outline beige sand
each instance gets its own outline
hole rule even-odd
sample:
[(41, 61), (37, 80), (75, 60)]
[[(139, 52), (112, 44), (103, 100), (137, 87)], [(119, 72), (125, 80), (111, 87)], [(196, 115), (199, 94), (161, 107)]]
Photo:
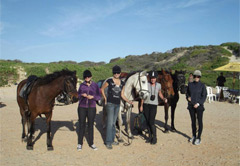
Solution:
[[(188, 143), (188, 139), (191, 135), (190, 119), (189, 114), (186, 108), (186, 103), (185, 98), (182, 94), (176, 110), (176, 116), (175, 125), (178, 132), (174, 133), (171, 132), (167, 134), (163, 133), (164, 112), (162, 107), (158, 107), (157, 117), (156, 118), (158, 143), (154, 146), (146, 143), (140, 136), (136, 136), (129, 147), (122, 144), (116, 146), (111, 150), (106, 149), (103, 143), (103, 132), (100, 121), (102, 117), (102, 107), (97, 107), (96, 125), (94, 131), (95, 144), (98, 148), (97, 152), (90, 149), (86, 141), (84, 141), (83, 150), (79, 152), (76, 150), (77, 142), (76, 126), (77, 122), (77, 104), (65, 106), (55, 106), (52, 121), (53, 141), (54, 151), (47, 151), (46, 142), (46, 125), (44, 120), (39, 117), (36, 121), (36, 130), (35, 134), (36, 140), (33, 151), (26, 150), (26, 143), (21, 141), (21, 134), (22, 130), (21, 123), (21, 119), (18, 106), (16, 100), (16, 86), (9, 87), (0, 88), (0, 98), (1, 106), (0, 111), (1, 123), (0, 166), (6, 166), (19, 165), (24, 166), (33, 165), (52, 165), (61, 166), (82, 165), (87, 166), (92, 165), (107, 166), (116, 166), (120, 165), (127, 166), (137, 166), (182, 165), (190, 166), (203, 165), (239, 165), (240, 140), (239, 119), (240, 106), (237, 104), (232, 104), (225, 102), (205, 103), (206, 110), (204, 113), (204, 127), (202, 137), (202, 145), (196, 146)], [(132, 118), (136, 115), (137, 111), (135, 106)]]

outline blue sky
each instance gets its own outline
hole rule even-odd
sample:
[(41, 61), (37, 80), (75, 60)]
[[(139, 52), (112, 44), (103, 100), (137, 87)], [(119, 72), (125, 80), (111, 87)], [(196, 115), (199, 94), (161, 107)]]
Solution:
[(124, 57), (130, 55), (140, 55), (155, 52), (165, 52), (176, 47), (199, 45), (218, 45), (225, 42), (240, 42), (239, 29), (239, 0), (0, 0), (0, 9), (1, 13), (0, 26), (0, 59), (18, 59), (24, 62), (45, 62), (43, 63), (71, 60), (76, 62), (89, 61), (97, 62), (104, 61), (108, 63), (111, 59), (118, 57)]

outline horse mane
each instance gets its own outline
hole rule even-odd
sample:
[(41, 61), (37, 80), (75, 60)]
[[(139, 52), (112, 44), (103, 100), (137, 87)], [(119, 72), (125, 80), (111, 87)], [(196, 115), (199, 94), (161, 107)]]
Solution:
[(64, 69), (60, 71), (56, 71), (53, 73), (49, 74), (42, 77), (39, 77), (37, 83), (39, 85), (44, 85), (49, 83), (58, 78), (62, 76), (75, 76), (76, 72), (77, 71), (71, 71), (67, 69)]
[(139, 72), (143, 72), (141, 71), (133, 71), (131, 72), (127, 75), (127, 76), (125, 80), (126, 83), (128, 79), (133, 75)]
[(157, 71), (159, 75), (163, 75), (164, 73), (169, 74), (171, 74), (171, 70), (163, 69), (161, 70), (159, 70)]

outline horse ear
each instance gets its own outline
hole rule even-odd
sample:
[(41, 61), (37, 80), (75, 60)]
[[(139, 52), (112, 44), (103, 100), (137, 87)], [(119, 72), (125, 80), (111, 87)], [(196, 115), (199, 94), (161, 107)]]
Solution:
[(143, 76), (147, 76), (148, 75), (147, 71), (142, 71), (140, 75)]
[(74, 75), (76, 75), (76, 70), (73, 71)]

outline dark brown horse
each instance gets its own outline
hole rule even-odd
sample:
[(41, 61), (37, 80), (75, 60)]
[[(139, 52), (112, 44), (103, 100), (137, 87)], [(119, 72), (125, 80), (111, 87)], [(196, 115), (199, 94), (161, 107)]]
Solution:
[(27, 150), (33, 150), (33, 144), (32, 140), (35, 129), (34, 128), (34, 123), (37, 116), (41, 116), (42, 113), (46, 116), (47, 130), (47, 146), (48, 150), (53, 150), (51, 135), (51, 124), (52, 112), (54, 105), (56, 95), (57, 97), (60, 93), (64, 92), (69, 95), (69, 99), (70, 97), (73, 102), (78, 102), (78, 94), (76, 89), (77, 79), (76, 75), (76, 71), (63, 70), (59, 71), (53, 73), (37, 79), (34, 83), (31, 91), (28, 97), (27, 102), (19, 95), (20, 91), (27, 82), (26, 79), (20, 82), (17, 88), (17, 101), (20, 109), (20, 113), (22, 117), (22, 126), (23, 130), (22, 135), (22, 139), (25, 139), (26, 136), (25, 131), (25, 124), (27, 123), (28, 128), (27, 141)]

